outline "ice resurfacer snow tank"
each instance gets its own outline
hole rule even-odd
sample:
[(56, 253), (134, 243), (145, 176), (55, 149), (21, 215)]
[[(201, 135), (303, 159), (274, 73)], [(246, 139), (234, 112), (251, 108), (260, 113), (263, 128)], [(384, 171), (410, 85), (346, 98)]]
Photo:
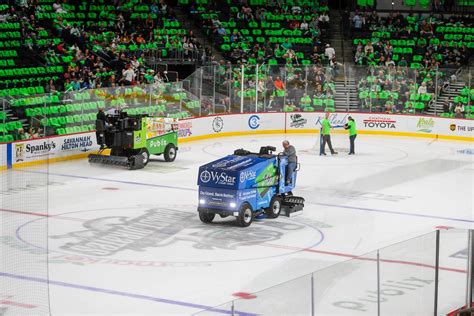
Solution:
[(217, 213), (222, 217), (232, 216), (236, 217), (238, 224), (244, 227), (249, 226), (255, 217), (264, 213), (270, 218), (278, 217), (283, 208), (288, 216), (294, 212), (301, 211), (304, 205), (304, 198), (293, 196), (292, 191), (296, 184), (297, 170), (294, 170), (290, 185), (285, 185), (286, 168), (288, 163), (287, 157), (281, 154), (277, 155), (273, 154), (275, 147), (266, 146), (261, 148), (259, 153), (252, 153), (242, 149), (236, 150), (233, 154), (207, 164), (200, 167), (198, 176), (199, 194), (199, 205), (198, 210), (201, 221), (207, 223), (212, 222)]

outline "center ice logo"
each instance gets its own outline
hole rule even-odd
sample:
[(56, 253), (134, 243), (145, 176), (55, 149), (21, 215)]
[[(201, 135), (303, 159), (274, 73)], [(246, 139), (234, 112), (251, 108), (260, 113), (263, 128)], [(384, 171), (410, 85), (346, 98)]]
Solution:
[[(290, 233), (301, 232), (301, 238), (308, 237), (307, 243), (313, 244), (315, 240), (306, 232), (313, 229), (306, 223), (292, 222), (260, 222), (246, 230), (227, 226), (219, 227), (215, 226), (205, 227), (196, 222), (194, 212), (181, 212), (189, 206), (179, 205), (162, 208), (154, 208), (142, 210), (134, 216), (130, 216), (129, 210), (118, 210), (114, 216), (107, 214), (97, 217), (96, 212), (83, 212), (84, 222), (74, 222), (74, 227), (68, 233), (50, 236), (55, 245), (54, 250), (64, 254), (77, 254), (87, 256), (82, 258), (76, 257), (62, 258), (68, 262), (78, 262), (92, 264), (108, 264), (146, 267), (161, 266), (169, 261), (141, 261), (142, 257), (149, 258), (144, 252), (155, 254), (160, 253), (159, 248), (173, 249), (172, 246), (177, 243), (181, 245), (192, 246), (187, 250), (214, 250), (218, 249), (235, 250), (241, 247), (247, 247), (279, 240), (284, 238)], [(235, 260), (248, 259), (246, 253), (241, 253)], [(216, 252), (215, 260), (222, 260), (222, 254)], [(199, 262), (199, 258), (189, 257), (190, 262)], [(112, 259), (117, 254), (123, 254), (120, 259)], [(248, 243), (249, 233), (253, 239), (252, 243)], [(179, 261), (171, 256), (171, 262)], [(179, 264), (187, 264), (181, 260)]]
[(211, 180), (215, 183), (217, 184), (230, 185), (234, 185), (235, 183), (235, 179), (237, 178), (228, 175), (224, 172), (220, 172), (212, 171), (210, 172), (206, 170), (205, 170), (200, 174), (200, 178), (201, 182), (206, 183), (210, 182)]

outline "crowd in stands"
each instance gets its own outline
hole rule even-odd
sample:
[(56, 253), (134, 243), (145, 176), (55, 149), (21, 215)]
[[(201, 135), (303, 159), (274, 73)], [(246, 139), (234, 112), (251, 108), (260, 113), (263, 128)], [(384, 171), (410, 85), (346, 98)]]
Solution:
[(318, 65), (290, 65), (280, 66), (263, 64), (258, 66), (248, 65), (241, 67), (227, 63), (221, 62), (216, 71), (216, 95), (221, 96), (216, 100), (221, 108), (229, 109), (231, 103), (240, 105), (242, 100), (245, 111), (254, 111), (257, 103), (258, 111), (288, 112), (293, 111), (311, 111), (320, 110), (335, 111), (334, 96), (335, 92), (334, 77), (326, 66)]
[(459, 91), (459, 94), (443, 106), (443, 112), (440, 116), (446, 117), (465, 118), (474, 119), (474, 88), (466, 85)]
[(394, 12), (383, 15), (375, 11), (356, 11), (349, 17), (353, 32), (354, 64), (359, 65), (368, 65), (367, 75), (361, 76), (358, 87), (360, 107), (392, 112), (414, 113), (426, 110), (433, 99), (441, 93), (441, 89), (450, 78), (452, 71), (466, 64), (474, 48), (474, 35), (473, 20), (470, 15), (452, 15), (446, 18), (441, 15), (402, 14), (398, 12)]
[(191, 32), (184, 30), (180, 25), (172, 8), (163, 1), (114, 1), (110, 3), (103, 1), (91, 1), (87, 2), (69, 1), (51, 3), (37, 0), (33, 1), (19, 1), (18, 6), (11, 6), (9, 11), (2, 17), (5, 21), (20, 22), (22, 26), (21, 32), (25, 47), (41, 56), (44, 63), (49, 67), (63, 67), (61, 75), (48, 81), (45, 86), (46, 92), (53, 92), (63, 90), (76, 90), (103, 87), (112, 87), (121, 85), (151, 83), (162, 78), (151, 75), (144, 62), (145, 51), (152, 49), (157, 51), (158, 58), (165, 58), (172, 54), (180, 54), (185, 58), (190, 52), (200, 49), (199, 44)]
[(328, 12), (327, 1), (310, 0), (302, 1), (297, 5), (285, 5), (277, 1), (242, 1), (230, 0), (223, 4), (218, 1), (205, 1), (199, 5), (189, 2), (185, 8), (221, 52), (234, 64), (249, 64), (253, 65), (267, 63), (271, 65), (282, 64), (314, 64), (321, 63), (325, 58), (324, 52), (325, 44), (323, 40), (327, 35), (330, 23)]
[(428, 16), (411, 14), (404, 15), (398, 12), (390, 13), (386, 16), (382, 16), (377, 12), (364, 12), (356, 11), (351, 18), (354, 34), (354, 63), (361, 65), (379, 65), (387, 66), (391, 65), (406, 66), (415, 68), (437, 66), (447, 66), (458, 67), (466, 62), (469, 55), (469, 50), (474, 48), (473, 33), (470, 28), (473, 24), (472, 16), (452, 15), (447, 19), (440, 15), (432, 15)]
[[(215, 61), (211, 47), (201, 47), (193, 31), (184, 28), (178, 20), (176, 11), (164, 0), (90, 0), (12, 0), (0, 6), (0, 96), (14, 98), (8, 111), (0, 111), (0, 134), (8, 134), (1, 141), (11, 141), (11, 135), (18, 139), (92, 130), (95, 110), (105, 102), (123, 107), (129, 102), (133, 103), (135, 113), (165, 113), (185, 117), (183, 108), (210, 115), (218, 107), (226, 111), (242, 103), (247, 110), (288, 111), (335, 110), (335, 80), (340, 72), (339, 55), (328, 42), (331, 23), (327, 0), (278, 1), (250, 0), (178, 0), (179, 4), (228, 61)], [(451, 71), (466, 63), (474, 47), (473, 17), (455, 14), (445, 17), (439, 14), (428, 15), (375, 12), (360, 10), (342, 19), (352, 27), (354, 63), (366, 67), (356, 75), (360, 110), (394, 113), (419, 113), (428, 109), (450, 79)], [(192, 61), (202, 50), (205, 61), (216, 67), (216, 95), (213, 100), (198, 100), (180, 90), (166, 88), (144, 91), (142, 84), (160, 84), (169, 80), (147, 66), (146, 59)], [(473, 94), (470, 86), (466, 86), (462, 93), (444, 105), (445, 116), (471, 118)], [(88, 89), (99, 89), (95, 96), (79, 99), (75, 97)]]
[[(7, 69), (0, 69), (0, 77), (9, 76), (10, 79), (1, 81), (2, 96), (12, 97), (9, 113), (0, 111), (4, 117), (0, 124), (0, 134), (8, 133), (6, 140), (11, 141), (10, 135), (19, 138), (55, 133), (47, 128), (40, 129), (33, 126), (32, 119), (36, 122), (49, 115), (57, 115), (64, 116), (73, 112), (64, 110), (70, 98), (60, 92), (107, 88), (114, 89), (120, 87), (122, 91), (110, 92), (114, 94), (126, 94), (124, 89), (130, 85), (138, 86), (144, 84), (160, 83), (168, 80), (145, 65), (145, 54), (152, 51), (154, 57), (165, 60), (176, 57), (185, 60), (201, 48), (191, 30), (185, 30), (177, 20), (174, 10), (163, 0), (138, 1), (134, 0), (108, 2), (103, 0), (83, 1), (16, 0), (4, 5), (0, 5), (0, 27), (5, 31), (0, 39), (0, 49), (15, 48), (1, 53), (9, 53), (17, 57), (17, 61), (8, 59)], [(70, 120), (61, 124), (56, 124), (56, 130), (74, 124), (82, 126), (69, 133), (93, 129), (93, 116), (83, 117), (81, 121), (69, 114)], [(47, 101), (38, 97), (32, 104), (31, 96), (45, 93), (50, 94)], [(15, 69), (23, 59), (29, 68)], [(8, 122), (11, 115), (22, 121)], [(43, 111), (31, 110), (46, 105)], [(24, 97), (28, 102), (15, 102)], [(172, 96), (168, 102), (177, 102)]]
[(438, 91), (443, 85), (443, 75), (439, 70), (433, 69), (420, 70), (412, 69), (406, 67), (390, 65), (389, 67), (384, 66), (364, 68), (365, 72), (359, 79), (358, 84), (358, 91), (360, 106), (360, 110), (369, 109), (372, 111), (392, 113), (420, 113), (427, 107), (429, 103), (439, 91)]

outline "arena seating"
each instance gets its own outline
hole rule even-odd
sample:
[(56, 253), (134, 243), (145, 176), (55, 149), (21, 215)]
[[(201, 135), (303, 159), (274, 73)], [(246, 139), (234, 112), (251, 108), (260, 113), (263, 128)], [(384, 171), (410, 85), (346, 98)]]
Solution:
[[(192, 31), (182, 25), (173, 9), (165, 1), (141, 0), (124, 0), (117, 7), (104, 0), (55, 2), (51, 0), (39, 0), (32, 3), (0, 4), (0, 94), (3, 104), (0, 114), (0, 141), (10, 141), (33, 135), (39, 136), (89, 131), (94, 129), (94, 116), (99, 107), (127, 108), (130, 113), (165, 114), (179, 118), (200, 114), (212, 114), (219, 104), (226, 112), (243, 104), (245, 110), (290, 111), (336, 111), (336, 69), (328, 66), (329, 62), (324, 52), (329, 35), (328, 2), (324, 0), (282, 1), (249, 0), (248, 4), (240, 1), (178, 0), (179, 4), (228, 61), (218, 65), (202, 78), (188, 78), (189, 83), (203, 81), (201, 89), (214, 89), (214, 100), (199, 99), (191, 84), (185, 90), (182, 83), (166, 84), (144, 62), (195, 61), (201, 49)], [(474, 31), (472, 20), (459, 16), (444, 18), (393, 13), (383, 17), (374, 12), (356, 12), (365, 22), (353, 31), (354, 62), (364, 68), (354, 71), (360, 111), (419, 113), (429, 110), (456, 69), (466, 62), (474, 47)], [(471, 86), (466, 86), (451, 98), (443, 116), (453, 117), (457, 106), (468, 119), (473, 117), (473, 91)], [(129, 64), (135, 75), (130, 83), (124, 79)], [(372, 1), (358, 1), (370, 8)]]
[[(190, 44), (195, 41), (176, 19), (171, 8), (165, 5), (159, 6), (152, 1), (127, 0), (121, 3), (122, 7), (118, 8), (102, 0), (87, 2), (61, 3), (59, 8), (51, 0), (41, 0), (36, 4), (24, 7), (0, 5), (0, 13), (5, 13), (4, 21), (0, 23), (0, 94), (4, 97), (0, 131), (3, 135), (1, 141), (12, 141), (34, 133), (43, 135), (60, 134), (93, 130), (97, 108), (103, 106), (121, 106), (133, 98), (137, 102), (138, 89), (145, 89), (143, 105), (137, 104), (130, 105), (136, 113), (154, 113), (161, 111), (180, 118), (189, 116), (188, 110), (197, 113), (195, 100), (181, 92), (178, 97), (175, 88), (165, 87), (158, 93), (152, 93), (144, 84), (151, 84), (156, 80), (143, 63), (148, 54), (161, 60), (193, 57), (188, 51), (195, 52), (199, 48)], [(106, 97), (90, 97), (94, 93), (81, 93), (76, 90), (87, 88), (115, 86), (123, 86), (121, 69), (113, 59), (123, 59), (123, 64), (130, 61), (137, 56), (135, 87), (125, 88), (112, 94), (123, 96), (109, 102)], [(74, 93), (60, 93), (63, 89)], [(188, 46), (189, 50), (183, 48), (184, 41)], [(133, 32), (134, 37), (127, 35)]]
[[(186, 8), (197, 23), (232, 63), (241, 62), (252, 65), (264, 61), (270, 65), (285, 64), (291, 63), (296, 64), (308, 64), (316, 63), (313, 59), (325, 57), (321, 50), (317, 50), (315, 55), (315, 47), (323, 48), (320, 38), (328, 30), (328, 23), (320, 21), (321, 15), (326, 16), (328, 10), (327, 3), (316, 0), (299, 1), (299, 5), (290, 1), (284, 1), (280, 3), (269, 3), (260, 0), (250, 1), (248, 6), (227, 0), (228, 7), (215, 8), (215, 3), (202, 1), (196, 6), (187, 4)], [(279, 5), (284, 4), (284, 9)]]
[[(393, 13), (383, 17), (376, 13), (356, 12), (352, 18), (354, 33), (353, 46), (355, 63), (359, 65), (367, 65), (377, 68), (384, 68), (384, 75), (375, 78), (369, 75), (361, 80), (359, 84), (359, 98), (361, 108), (375, 107), (389, 111), (412, 113), (424, 111), (435, 96), (442, 91), (435, 91), (434, 87), (447, 80), (458, 67), (466, 63), (471, 51), (474, 47), (474, 27), (469, 19), (457, 19), (453, 17), (446, 19), (425, 16), (405, 15)], [(419, 93), (418, 87), (425, 81), (427, 88), (427, 93)], [(395, 75), (400, 69), (408, 80), (404, 82)], [(405, 93), (399, 94), (401, 88)]]

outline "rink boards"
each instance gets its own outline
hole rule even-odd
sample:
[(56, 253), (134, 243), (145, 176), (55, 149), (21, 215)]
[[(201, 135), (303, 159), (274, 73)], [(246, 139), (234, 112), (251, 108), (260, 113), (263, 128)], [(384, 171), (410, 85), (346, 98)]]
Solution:
[[(179, 124), (179, 141), (183, 142), (218, 137), (222, 137), (257, 134), (296, 133), (318, 133), (321, 127), (321, 122), (325, 114), (321, 112), (291, 112), (287, 113), (258, 113), (218, 115), (181, 120)], [(353, 117), (356, 123), (358, 134), (367, 134), (433, 138), (440, 139), (470, 141), (474, 141), (474, 121), (470, 120), (424, 116), (387, 114), (361, 113), (331, 113), (329, 119), (332, 125), (338, 127), (333, 130), (333, 133), (348, 133), (342, 127), (347, 122), (349, 115)], [(41, 163), (47, 160), (52, 161), (58, 161), (85, 157), (98, 149), (94, 132), (87, 132), (70, 135), (23, 141), (0, 145), (0, 170), (9, 167), (17, 167)]]

